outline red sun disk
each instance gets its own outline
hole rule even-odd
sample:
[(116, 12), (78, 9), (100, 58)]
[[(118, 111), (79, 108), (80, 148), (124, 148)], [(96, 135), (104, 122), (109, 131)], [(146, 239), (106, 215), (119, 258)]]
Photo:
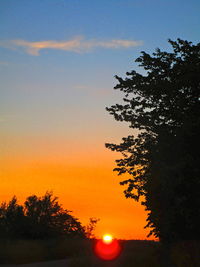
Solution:
[(96, 244), (94, 249), (97, 256), (104, 260), (111, 260), (116, 259), (119, 255), (121, 251), (121, 248), (117, 240), (114, 240), (109, 243), (106, 243), (101, 240), (98, 240)]

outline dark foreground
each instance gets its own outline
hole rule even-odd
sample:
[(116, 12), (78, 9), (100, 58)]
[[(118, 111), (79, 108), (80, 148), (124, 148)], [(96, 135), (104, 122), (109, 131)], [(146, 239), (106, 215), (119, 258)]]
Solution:
[(22, 240), (16, 241), (5, 241), (0, 243), (0, 266), (11, 267), (71, 267), (131, 267), (164, 267), (168, 266), (179, 267), (199, 267), (200, 243), (196, 241), (189, 241), (180, 243), (172, 246), (169, 250), (163, 247), (159, 242), (130, 240), (131, 241), (119, 241), (122, 248), (122, 253), (116, 260), (106, 261), (101, 260), (94, 255), (93, 247), (95, 241), (91, 240), (66, 239), (64, 240), (26, 241)]

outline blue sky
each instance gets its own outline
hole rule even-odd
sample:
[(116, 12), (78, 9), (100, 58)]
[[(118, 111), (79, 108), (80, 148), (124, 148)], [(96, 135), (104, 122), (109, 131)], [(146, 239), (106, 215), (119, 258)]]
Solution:
[[(0, 122), (2, 143), (0, 148), (3, 155), (3, 163), (9, 167), (8, 171), (5, 167), (2, 173), (5, 178), (4, 191), (12, 193), (17, 187), (14, 177), (9, 173), (12, 169), (16, 175), (20, 175), (21, 170), (16, 169), (16, 165), (23, 167), (24, 161), (23, 157), (33, 162), (37, 160), (32, 156), (43, 153), (44, 158), (54, 154), (67, 156), (71, 153), (66, 148), (66, 144), (71, 145), (76, 152), (80, 151), (86, 158), (92, 146), (97, 158), (110, 158), (110, 172), (112, 172), (114, 157), (108, 153), (104, 146), (105, 142), (118, 142), (120, 138), (131, 133), (127, 125), (118, 123), (105, 111), (105, 107), (118, 102), (122, 100), (122, 94), (111, 89), (117, 84), (114, 75), (124, 76), (126, 72), (133, 69), (140, 70), (134, 62), (142, 50), (151, 53), (158, 47), (164, 50), (170, 49), (167, 39), (183, 38), (195, 43), (200, 41), (200, 1), (195, 0), (72, 0), (0, 0)], [(33, 167), (28, 165), (22, 173), (23, 179), (33, 174)], [(42, 188), (49, 189), (48, 174), (41, 173), (46, 179)], [(88, 168), (92, 168), (94, 157), (88, 160)], [(5, 183), (10, 174), (9, 186)], [(101, 179), (109, 179), (109, 173)], [(112, 187), (119, 188), (118, 181)], [(39, 164), (46, 164), (43, 158)], [(79, 201), (84, 204), (84, 198)], [(27, 185), (27, 192), (31, 190)], [(121, 218), (127, 217), (121, 214)], [(63, 193), (59, 190), (58, 195)]]
[[(19, 113), (32, 109), (32, 117), (35, 112), (33, 106), (37, 104), (39, 114), (44, 106), (53, 105), (54, 100), (60, 107), (64, 102), (70, 107), (75, 109), (83, 105), (90, 106), (95, 113), (98, 106), (100, 114), (105, 106), (113, 103), (113, 99), (118, 99), (117, 94), (110, 91), (115, 84), (114, 75), (124, 75), (125, 72), (137, 67), (133, 61), (138, 56), (141, 50), (151, 52), (157, 47), (168, 49), (167, 38), (175, 39), (178, 37), (196, 42), (199, 40), (200, 2), (196, 1), (132, 0), (86, 1), (74, 0), (36, 0), (32, 1), (22, 0), (16, 1), (8, 0), (0, 2), (0, 15), (1, 19), (0, 28), (1, 36), (0, 40), (1, 70), (2, 102), (3, 113)], [(48, 41), (60, 43), (81, 38), (80, 47), (91, 42), (96, 44), (90, 48), (81, 50), (77, 52), (57, 49), (43, 49), (36, 51), (38, 57), (27, 51), (27, 47), (12, 45), (11, 40), (22, 40), (30, 43)], [(117, 48), (107, 48), (97, 44), (101, 42), (110, 43), (114, 40), (136, 41), (136, 45), (126, 47), (122, 45)]]

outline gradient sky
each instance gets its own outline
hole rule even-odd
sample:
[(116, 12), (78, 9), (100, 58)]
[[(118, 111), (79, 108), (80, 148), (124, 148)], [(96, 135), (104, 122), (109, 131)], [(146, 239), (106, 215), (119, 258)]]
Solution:
[(73, 211), (73, 215), (77, 216), (83, 224), (87, 223), (90, 217), (101, 218), (96, 231), (97, 237), (108, 232), (119, 238), (145, 239), (148, 230), (144, 230), (146, 214), (143, 208), (132, 200), (125, 199), (123, 192), (123, 187), (118, 184), (123, 178), (112, 172), (115, 165), (114, 160), (121, 156), (108, 150), (104, 147), (105, 142), (119, 142), (122, 137), (133, 133), (126, 124), (117, 122), (105, 111), (105, 107), (121, 101), (122, 94), (112, 89), (116, 82), (114, 75), (124, 76), (125, 72), (133, 69), (140, 70), (134, 62), (142, 50), (151, 53), (157, 46), (165, 50), (171, 49), (166, 40), (180, 38), (189, 40), (195, 43), (200, 40), (200, 2), (196, 0), (90, 0), (0, 0), (0, 7), (0, 128), (1, 178), (0, 201), (8, 200), (15, 194), (21, 202), (30, 194), (42, 195), (48, 190), (52, 190), (64, 207)]

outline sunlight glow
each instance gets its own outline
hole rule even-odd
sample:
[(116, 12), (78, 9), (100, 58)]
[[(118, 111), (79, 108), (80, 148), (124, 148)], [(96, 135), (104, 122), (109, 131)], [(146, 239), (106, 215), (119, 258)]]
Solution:
[(117, 258), (120, 254), (122, 249), (118, 240), (117, 239), (113, 239), (112, 235), (108, 234), (105, 234), (102, 239), (97, 240), (96, 244), (95, 242), (94, 250), (95, 254), (101, 259), (106, 260), (113, 260)]

